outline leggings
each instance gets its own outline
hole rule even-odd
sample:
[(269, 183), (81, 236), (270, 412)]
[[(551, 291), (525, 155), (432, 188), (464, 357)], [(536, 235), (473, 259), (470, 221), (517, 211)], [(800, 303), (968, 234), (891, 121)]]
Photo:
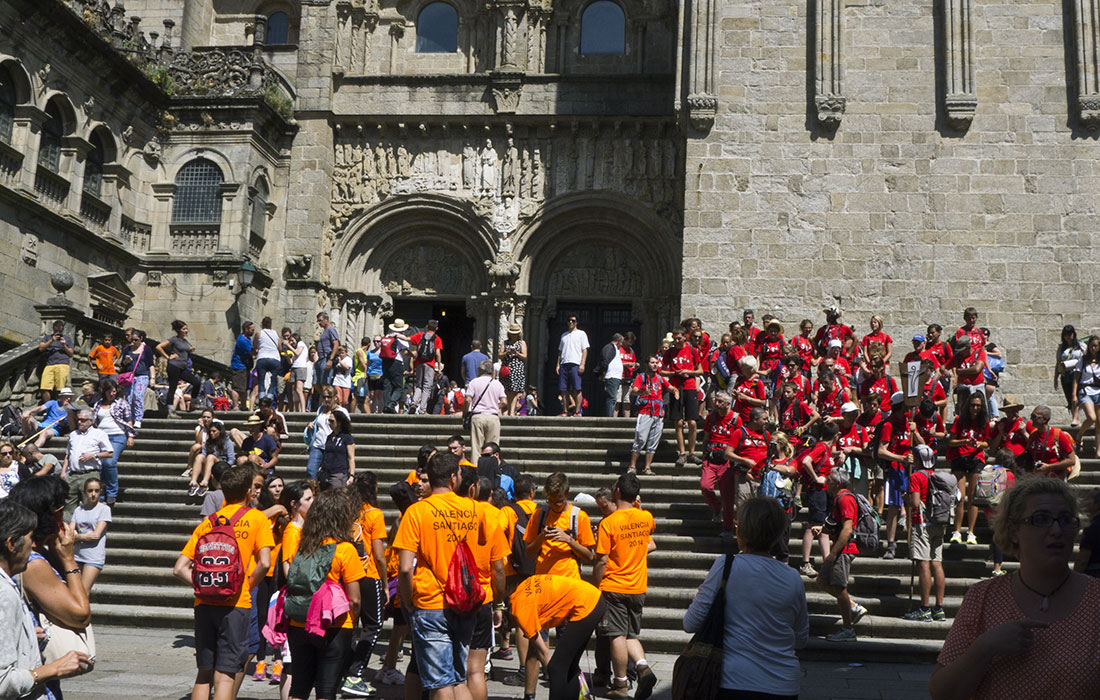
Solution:
[(559, 634), (556, 649), (547, 666), (547, 673), (549, 681), (549, 700), (576, 700), (580, 691), (579, 673), (581, 656), (597, 625), (604, 615), (606, 605), (601, 595), (595, 609), (587, 616), (579, 620), (569, 622), (564, 631)]
[(370, 657), (381, 630), (383, 621), (383, 605), (382, 584), (381, 580), (374, 578), (364, 578), (359, 581), (361, 598), (360, 615), (360, 632), (358, 641), (354, 649), (347, 675), (361, 677), (368, 665)]
[(339, 688), (341, 684), (350, 648), (353, 631), (347, 628), (329, 628), (323, 638), (308, 634), (304, 628), (291, 626), (288, 631), (288, 638), (293, 666), (290, 693), (291, 698), (308, 698), (315, 688), (317, 700), (335, 700)]
[[(270, 599), (275, 589), (274, 584), (274, 577), (264, 577), (254, 590), (254, 597), (253, 604), (256, 610), (257, 629), (259, 640), (259, 644), (257, 652), (257, 659), (262, 661), (266, 657), (269, 645), (262, 632), (267, 620)], [(273, 657), (278, 656), (278, 649), (272, 648)]]
[(145, 408), (144, 398), (146, 390), (149, 386), (150, 380), (148, 373), (140, 375), (135, 375), (134, 380), (128, 389), (126, 399), (129, 403), (131, 411), (132, 419), (135, 424), (140, 424), (143, 419)]
[(200, 395), (200, 380), (186, 367), (180, 367), (169, 364), (167, 369), (169, 392), (169, 403), (170, 407), (178, 381), (183, 381), (190, 384), (190, 390), (185, 392), (197, 399)]

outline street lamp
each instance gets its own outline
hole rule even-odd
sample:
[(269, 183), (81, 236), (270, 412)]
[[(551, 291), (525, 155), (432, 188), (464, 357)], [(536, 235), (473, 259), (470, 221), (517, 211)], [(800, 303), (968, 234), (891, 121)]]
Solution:
[(246, 289), (252, 285), (257, 269), (249, 260), (245, 260), (236, 273), (238, 285), (237, 296), (243, 294)]

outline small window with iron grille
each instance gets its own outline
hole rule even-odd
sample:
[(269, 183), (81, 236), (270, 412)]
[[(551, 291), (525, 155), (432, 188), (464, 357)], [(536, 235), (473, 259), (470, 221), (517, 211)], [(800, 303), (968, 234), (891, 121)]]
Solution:
[(221, 185), (223, 181), (223, 175), (217, 165), (208, 159), (198, 158), (188, 163), (180, 169), (175, 181), (176, 188), (173, 203), (172, 224), (207, 223), (220, 223), (222, 207)]

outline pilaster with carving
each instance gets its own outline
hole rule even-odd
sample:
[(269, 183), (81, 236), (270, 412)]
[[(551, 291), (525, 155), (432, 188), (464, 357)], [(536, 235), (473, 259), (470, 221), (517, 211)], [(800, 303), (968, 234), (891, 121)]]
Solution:
[(1075, 10), (1077, 90), (1077, 108), (1079, 121), (1091, 130), (1097, 130), (1100, 124), (1100, 46), (1100, 10), (1094, 0), (1075, 0), (1074, 5)]
[(709, 130), (714, 122), (718, 106), (717, 87), (717, 72), (718, 34), (717, 30), (718, 0), (692, 0), (681, 7), (688, 30), (681, 33), (681, 42), (690, 42), (689, 64), (686, 68), (687, 73), (686, 98), (686, 113), (692, 127), (701, 131)]
[(816, 0), (815, 55), (815, 84), (814, 105), (818, 121), (825, 126), (831, 128), (838, 126), (846, 107), (843, 85), (843, 36), (844, 0)]
[(974, 76), (973, 55), (973, 41), (971, 23), (972, 0), (942, 0), (943, 16), (945, 60), (945, 109), (948, 122), (955, 128), (966, 129), (972, 121), (976, 110), (977, 100)]

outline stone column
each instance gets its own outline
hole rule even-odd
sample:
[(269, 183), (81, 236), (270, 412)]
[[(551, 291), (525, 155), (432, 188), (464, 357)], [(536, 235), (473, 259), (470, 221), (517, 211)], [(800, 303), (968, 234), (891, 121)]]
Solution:
[(21, 187), (28, 191), (33, 191), (40, 141), (41, 127), (48, 117), (45, 111), (33, 105), (17, 105), (15, 109), (12, 134), (11, 146), (24, 154), (20, 176)]
[(843, 18), (844, 0), (816, 0), (815, 62), (815, 107), (818, 121), (829, 129), (838, 126), (845, 109), (846, 103), (843, 88)]
[(92, 144), (87, 140), (78, 136), (68, 136), (63, 138), (62, 143), (60, 165), (58, 174), (70, 183), (65, 207), (79, 213), (83, 186), (83, 178), (86, 156), (92, 149)]
[(155, 183), (150, 186), (155, 200), (151, 218), (151, 238), (149, 248), (150, 252), (156, 252), (167, 253), (171, 251), (171, 236), (170, 229), (173, 199), (176, 187), (174, 183)]
[[(972, 122), (976, 110), (977, 100), (974, 78), (973, 55), (973, 42), (971, 26), (971, 0), (943, 0), (942, 5), (944, 15), (942, 19), (945, 34), (943, 44), (945, 51), (945, 108), (947, 120), (953, 127), (964, 129)], [(1078, 0), (1079, 4), (1086, 0)]]
[(398, 23), (391, 25), (389, 32), (391, 38), (390, 53), (390, 74), (397, 74), (398, 52), (400, 41), (404, 34), (405, 29), (403, 25)]
[(500, 54), (500, 66), (504, 68), (517, 68), (518, 36), (518, 20), (515, 7), (507, 6), (503, 12), (502, 34)]
[(249, 219), (248, 198), (243, 196), (241, 206), (233, 206), (241, 187), (240, 183), (223, 183), (219, 186), (222, 199), (222, 209), (220, 233), (217, 250), (229, 250), (238, 254), (244, 255), (248, 253), (249, 236)]
[[(693, 128), (703, 131), (708, 130), (713, 125), (718, 104), (716, 80), (717, 72), (717, 0), (693, 0), (681, 7), (681, 21), (685, 24), (680, 32), (680, 49), (677, 57), (684, 55), (684, 43), (689, 41), (687, 61), (688, 65), (684, 67), (682, 80), (686, 81), (687, 116)], [(637, 48), (639, 59), (638, 72), (642, 70), (643, 51), (640, 44)], [(639, 25), (636, 43), (641, 41), (642, 29)], [(684, 93), (678, 92), (677, 99)]]
[(1077, 100), (1077, 115), (1081, 123), (1091, 130), (1096, 130), (1100, 125), (1100, 46), (1100, 11), (1095, 0), (1074, 0), (1076, 40)]

